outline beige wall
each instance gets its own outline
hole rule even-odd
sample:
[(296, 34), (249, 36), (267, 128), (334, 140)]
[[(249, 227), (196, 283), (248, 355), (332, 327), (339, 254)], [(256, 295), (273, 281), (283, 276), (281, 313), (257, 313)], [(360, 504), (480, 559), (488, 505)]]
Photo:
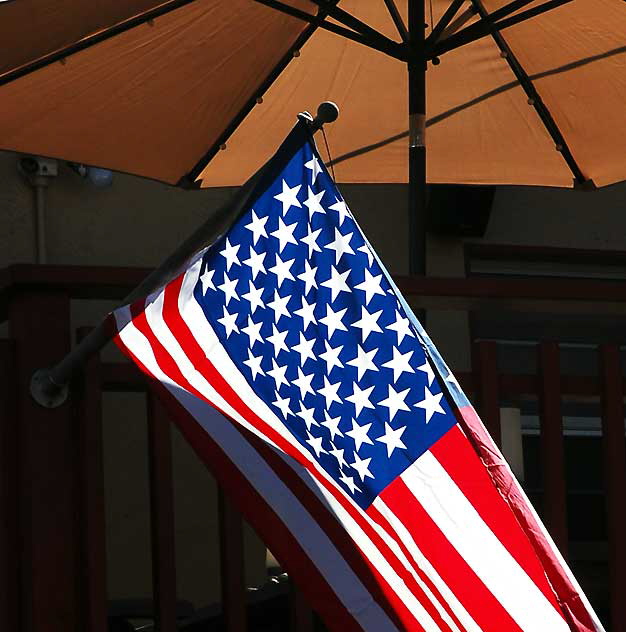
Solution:
[[(110, 189), (95, 190), (62, 164), (47, 193), (46, 231), (49, 263), (154, 266), (173, 249), (215, 208), (231, 194), (228, 190), (184, 191), (117, 173)], [(151, 594), (144, 402), (139, 395), (117, 394), (105, 396), (104, 427), (110, 597), (139, 597)], [(625, 214), (626, 210), (626, 186), (620, 185), (595, 193), (513, 187), (499, 188), (485, 238), (485, 242), (626, 250)], [(173, 431), (179, 596), (202, 606), (219, 597), (219, 585), (215, 483), (178, 433)], [(393, 273), (406, 273), (406, 187), (396, 185), (342, 186), (345, 197), (383, 261)], [(34, 231), (33, 192), (17, 172), (15, 155), (0, 152), (0, 266), (34, 261)], [(428, 330), (450, 364), (460, 370), (469, 368), (469, 342), (467, 313), (459, 311), (433, 310), (428, 314)], [(428, 244), (428, 274), (435, 276), (463, 276), (464, 269), (462, 240), (430, 237)], [(246, 534), (249, 585), (264, 582), (264, 549), (251, 533)], [(91, 324), (114, 305), (109, 303), (77, 301), (73, 307), (74, 325)], [(107, 358), (115, 357), (115, 352), (107, 349)]]

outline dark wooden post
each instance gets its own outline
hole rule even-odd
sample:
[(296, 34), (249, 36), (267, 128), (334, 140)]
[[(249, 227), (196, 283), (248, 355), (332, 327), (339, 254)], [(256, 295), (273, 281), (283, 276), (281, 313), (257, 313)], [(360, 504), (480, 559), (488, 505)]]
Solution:
[(314, 632), (313, 612), (310, 606), (296, 586), (292, 584), (290, 594), (290, 613), (291, 617), (290, 628), (291, 632)]
[(37, 369), (51, 365), (66, 354), (70, 347), (70, 297), (64, 293), (23, 291), (12, 298), (9, 308), (9, 328), (16, 345), (15, 369), (20, 448), (19, 486), (20, 510), (21, 623), (23, 632), (62, 632), (84, 629), (81, 623), (78, 597), (80, 548), (78, 521), (78, 447), (75, 417), (68, 402), (55, 409), (44, 409), (30, 397), (29, 386), (32, 374)]
[(618, 346), (604, 344), (600, 349), (600, 373), (602, 388), (602, 435), (609, 548), (610, 604), (612, 632), (626, 632), (626, 506), (626, 456), (624, 426), (623, 380)]
[(499, 401), (499, 391), (497, 367), (497, 350), (496, 343), (492, 341), (479, 341), (474, 343), (472, 356), (475, 385), (475, 395), (477, 399), (481, 418), (488, 431), (496, 444), (501, 448), (501, 425)]
[(538, 349), (539, 396), (540, 410), (540, 445), (544, 491), (543, 498), (543, 517), (549, 531), (563, 556), (567, 559), (568, 543), (566, 490), (563, 433), (561, 409), (561, 385), (559, 348), (557, 343), (549, 342), (542, 342)]
[[(106, 549), (102, 422), (102, 394), (100, 378), (100, 362), (97, 353), (86, 364), (84, 370), (75, 377), (72, 395), (72, 403), (77, 412), (79, 451), (80, 483), (81, 527), (82, 556), (81, 567), (81, 597), (83, 601), (83, 615), (86, 629), (90, 632), (106, 632), (107, 626)], [(82, 339), (90, 331), (86, 328), (79, 330), (78, 339)]]
[(170, 426), (165, 410), (154, 392), (148, 391), (148, 435), (150, 479), (153, 590), (156, 618), (156, 629), (160, 632), (174, 632), (176, 628), (176, 601), (177, 595), (175, 553), (175, 534), (172, 466)]
[(247, 628), (246, 621), (247, 619), (244, 568), (243, 531), (243, 520), (241, 515), (225, 496), (220, 488), (219, 495), (219, 515), (220, 537), (222, 609), (224, 614), (225, 629), (229, 632), (244, 632)]
[(14, 348), (11, 341), (0, 340), (0, 630), (19, 630), (19, 527), (18, 494), (18, 452), (14, 364)]

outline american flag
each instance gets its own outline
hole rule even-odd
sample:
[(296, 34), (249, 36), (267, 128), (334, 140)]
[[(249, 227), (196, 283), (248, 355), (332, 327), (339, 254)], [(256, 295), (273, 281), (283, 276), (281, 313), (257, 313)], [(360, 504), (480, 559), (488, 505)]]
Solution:
[(184, 434), (332, 630), (473, 632), (602, 630), (595, 614), (492, 440), (360, 229), (319, 156), (304, 123), (299, 123), (267, 166), (245, 209), (224, 236), (194, 258), (178, 277), (148, 297), (113, 313), (118, 345), (157, 383)]

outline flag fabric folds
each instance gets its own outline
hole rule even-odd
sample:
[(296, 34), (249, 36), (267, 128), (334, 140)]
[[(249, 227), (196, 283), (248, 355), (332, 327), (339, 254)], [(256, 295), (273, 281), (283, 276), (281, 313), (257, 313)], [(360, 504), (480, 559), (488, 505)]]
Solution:
[(145, 299), (115, 311), (111, 318), (117, 343), (156, 383), (182, 432), (332, 630), (473, 632), (601, 630), (601, 625), (516, 480), (453, 377), (367, 241), (319, 157), (305, 123), (298, 123), (266, 168), (243, 213), (217, 242), (195, 257), (178, 277)]

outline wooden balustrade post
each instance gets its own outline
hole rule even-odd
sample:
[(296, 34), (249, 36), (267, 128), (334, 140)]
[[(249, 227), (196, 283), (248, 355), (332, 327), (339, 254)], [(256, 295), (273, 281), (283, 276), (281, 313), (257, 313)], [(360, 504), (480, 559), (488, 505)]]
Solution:
[(561, 385), (559, 347), (555, 342), (541, 342), (538, 348), (538, 353), (540, 440), (540, 447), (544, 493), (543, 494), (543, 518), (550, 533), (563, 556), (567, 559), (568, 545), (567, 510), (563, 429), (561, 409)]
[(626, 600), (624, 596), (626, 589), (626, 458), (624, 416), (624, 397), (622, 373), (618, 346), (612, 345), (602, 345), (600, 349), (600, 371), (602, 394), (602, 438), (606, 499), (607, 524), (608, 530), (611, 628), (611, 632), (626, 632)]
[(148, 436), (150, 479), (150, 499), (152, 552), (153, 596), (155, 607), (156, 630), (160, 632), (176, 632), (176, 603), (177, 597), (173, 484), (170, 425), (166, 412), (155, 393), (149, 389), (148, 396)]
[(291, 614), (290, 629), (293, 632), (314, 632), (313, 611), (304, 597), (297, 587), (292, 582), (290, 594), (290, 616)]
[(11, 341), (0, 339), (0, 630), (19, 630), (19, 555), (18, 466), (18, 452), (15, 385), (14, 374), (14, 347)]
[(497, 366), (497, 350), (496, 343), (492, 341), (478, 341), (473, 344), (472, 353), (473, 370), (475, 377), (475, 393), (481, 418), (486, 428), (496, 444), (501, 448), (501, 427), (499, 393)]
[(9, 332), (15, 343), (16, 358), (15, 367), (19, 452), (20, 554), (21, 614), (21, 632), (62, 632), (85, 629), (80, 619), (79, 588), (80, 535), (78, 521), (79, 497), (77, 481), (78, 467), (78, 446), (75, 416), (68, 402), (55, 409), (44, 409), (31, 398), (29, 387), (32, 374), (37, 369), (51, 365), (66, 354), (70, 347), (70, 301), (67, 293), (48, 291), (18, 290), (9, 303)]
[(231, 503), (220, 488), (218, 505), (220, 533), (221, 578), (222, 608), (226, 632), (245, 632), (247, 628), (246, 595), (245, 587), (244, 566), (243, 531), (243, 519), (240, 513)]
[[(84, 370), (73, 380), (72, 403), (76, 411), (79, 448), (80, 521), (82, 549), (81, 560), (81, 594), (85, 627), (90, 632), (107, 632), (107, 611), (105, 509), (102, 421), (102, 394), (99, 355), (94, 355), (85, 365)], [(81, 328), (78, 333), (79, 340), (88, 332), (89, 328)]]

